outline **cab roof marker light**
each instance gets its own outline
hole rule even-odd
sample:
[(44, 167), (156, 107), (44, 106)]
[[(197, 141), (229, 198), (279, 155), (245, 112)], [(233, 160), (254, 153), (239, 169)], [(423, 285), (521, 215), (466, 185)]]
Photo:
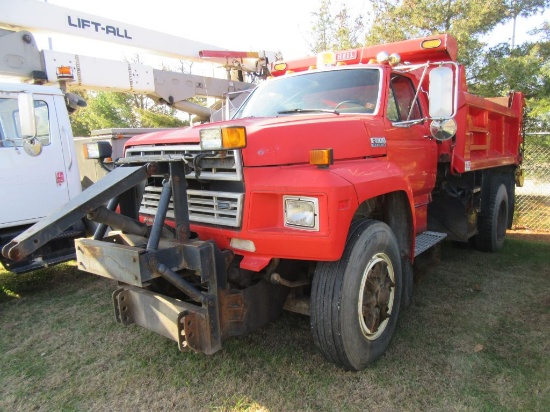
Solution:
[(278, 71), (282, 71), (286, 70), (287, 66), (287, 64), (283, 62), (276, 62), (273, 67), (273, 70)]
[(435, 38), (437, 39), (431, 39), (422, 41), (421, 46), (424, 49), (430, 49), (439, 47), (442, 43), (441, 39), (439, 38)]

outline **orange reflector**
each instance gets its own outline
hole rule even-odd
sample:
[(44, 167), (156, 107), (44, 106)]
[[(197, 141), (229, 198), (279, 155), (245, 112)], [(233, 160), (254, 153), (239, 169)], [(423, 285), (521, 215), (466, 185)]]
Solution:
[(222, 149), (231, 149), (244, 148), (246, 145), (246, 132), (245, 127), (239, 126), (234, 127), (225, 127), (221, 129), (222, 137)]
[(425, 49), (427, 49), (436, 48), (440, 46), (442, 42), (441, 39), (437, 38), (439, 39), (424, 40), (421, 44), (421, 47)]
[(340, 61), (336, 63), (336, 66), (345, 66), (346, 64), (345, 62), (341, 61)]
[(60, 66), (56, 68), (57, 79), (74, 79), (72, 67), (66, 66)]
[(286, 70), (287, 66), (287, 64), (283, 62), (281, 63), (275, 63), (273, 67), (273, 70), (276, 71), (282, 71)]
[(329, 165), (333, 164), (333, 148), (327, 149), (315, 149), (310, 151), (310, 159), (309, 163), (313, 165), (328, 167)]

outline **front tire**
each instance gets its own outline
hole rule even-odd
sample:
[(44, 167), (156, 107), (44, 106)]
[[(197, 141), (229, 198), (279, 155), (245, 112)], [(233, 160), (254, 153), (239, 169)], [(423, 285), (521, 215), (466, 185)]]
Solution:
[(320, 262), (317, 266), (313, 279), (311, 299), (311, 325), (315, 344), (328, 360), (348, 370), (360, 370), (379, 357), (386, 350), (394, 331), (399, 311), (402, 291), (401, 262), (397, 241), (391, 230), (385, 223), (372, 220), (354, 222), (351, 226), (346, 245), (342, 258), (336, 262)]

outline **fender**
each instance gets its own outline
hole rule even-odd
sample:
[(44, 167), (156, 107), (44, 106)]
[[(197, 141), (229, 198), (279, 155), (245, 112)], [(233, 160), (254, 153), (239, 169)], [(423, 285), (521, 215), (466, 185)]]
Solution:
[(385, 158), (374, 158), (370, 159), (366, 159), (343, 162), (330, 168), (331, 172), (350, 182), (353, 186), (356, 192), (359, 205), (369, 199), (389, 193), (402, 191), (406, 194), (409, 204), (413, 225), (414, 233), (416, 233), (416, 221), (413, 192), (409, 180), (405, 175), (402, 169), (398, 167), (395, 163), (387, 161)]

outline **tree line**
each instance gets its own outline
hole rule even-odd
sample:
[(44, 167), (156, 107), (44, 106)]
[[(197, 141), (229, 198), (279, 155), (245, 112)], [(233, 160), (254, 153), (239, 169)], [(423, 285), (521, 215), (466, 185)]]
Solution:
[[(517, 22), (519, 17), (531, 17), (543, 12), (550, 6), (550, 0), (370, 0), (365, 3), (369, 13), (353, 15), (346, 3), (329, 0), (320, 0), (318, 9), (311, 13), (311, 25), (307, 36), (310, 49), (313, 54), (326, 50), (341, 50), (444, 33), (454, 36), (459, 44), (459, 61), (467, 67), (467, 80), (470, 92), (483, 96), (505, 96), (511, 89), (525, 92), (527, 103), (527, 128), (532, 131), (550, 131), (550, 23), (546, 22), (540, 27), (532, 27), (531, 34), (538, 34), (539, 40), (520, 44), (515, 41), (515, 33), (510, 33), (510, 38), (490, 46), (487, 40), (497, 25), (509, 22)], [(184, 117), (172, 108), (156, 103), (145, 96), (128, 93), (96, 92), (80, 90), (80, 94), (87, 100), (88, 106), (71, 114), (74, 135), (79, 136), (88, 136), (92, 130), (115, 127), (180, 127), (188, 124)]]
[(351, 14), (348, 6), (343, 2), (333, 4), (331, 0), (320, 0), (319, 10), (312, 13), (313, 22), (310, 32), (310, 49), (314, 52), (352, 48), (397, 41), (437, 34), (448, 33), (457, 39), (459, 48), (458, 61), (466, 66), (469, 91), (485, 97), (504, 96), (511, 90), (523, 91), (527, 101), (526, 127), (531, 131), (550, 131), (550, 23), (546, 22), (540, 27), (531, 27), (530, 34), (537, 35), (541, 40), (519, 44), (515, 41), (515, 33), (510, 33), (510, 39), (503, 39), (495, 45), (489, 45), (489, 38), (497, 25), (512, 22), (515, 29), (519, 17), (528, 18), (544, 12), (550, 5), (550, 0), (371, 0), (365, 3), (370, 10), (367, 16)]

